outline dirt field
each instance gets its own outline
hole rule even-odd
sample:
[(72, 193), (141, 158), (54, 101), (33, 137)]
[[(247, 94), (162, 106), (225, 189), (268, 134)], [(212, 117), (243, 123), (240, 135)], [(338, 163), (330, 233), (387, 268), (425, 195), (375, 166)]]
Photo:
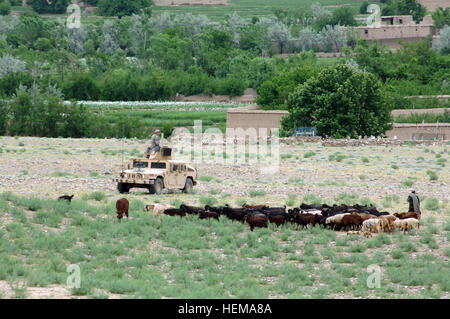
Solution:
[[(289, 194), (294, 194), (299, 198), (309, 194), (325, 199), (332, 199), (342, 193), (353, 193), (361, 197), (366, 197), (376, 203), (382, 201), (387, 195), (398, 195), (402, 200), (394, 209), (401, 210), (407, 209), (404, 200), (411, 188), (415, 188), (423, 197), (434, 197), (440, 200), (449, 199), (450, 189), (450, 172), (446, 166), (437, 165), (437, 158), (448, 159), (447, 150), (450, 146), (403, 146), (323, 147), (318, 143), (309, 143), (301, 145), (286, 145), (282, 143), (280, 151), (280, 163), (279, 174), (266, 176), (260, 174), (258, 169), (249, 165), (224, 165), (198, 164), (199, 176), (209, 176), (222, 180), (220, 187), (224, 193), (228, 193), (232, 199), (249, 197), (249, 191), (255, 189), (267, 191), (264, 200), (272, 204), (281, 204)], [(74, 194), (78, 197), (85, 193), (102, 190), (111, 199), (121, 196), (116, 192), (116, 185), (110, 180), (119, 173), (122, 161), (121, 149), (122, 141), (114, 139), (55, 139), (20, 137), (21, 138), (4, 137), (0, 138), (0, 188), (27, 196), (50, 197), (67, 193)], [(146, 147), (146, 141), (127, 140), (124, 144), (125, 153), (123, 157), (125, 165), (131, 153), (142, 154)], [(196, 195), (208, 193), (212, 184), (199, 181)], [(196, 196), (189, 198), (183, 194), (166, 194), (168, 199), (181, 196), (187, 202), (195, 202)], [(435, 170), (439, 176), (438, 181), (430, 181), (426, 170)], [(329, 156), (338, 152), (347, 157), (341, 161), (329, 160)], [(146, 197), (139, 191), (132, 191), (133, 195), (151, 201), (151, 196)], [(413, 187), (402, 186), (409, 176), (413, 181)], [(315, 152), (313, 156), (304, 158), (307, 152)], [(367, 162), (362, 161), (363, 156), (367, 158)]]
[[(200, 181), (195, 194), (189, 195), (176, 191), (157, 196), (142, 190), (134, 190), (126, 197), (137, 205), (159, 203), (203, 205), (207, 202), (237, 206), (244, 202), (277, 205), (298, 206), (302, 202), (352, 203), (373, 204), (381, 210), (392, 212), (407, 211), (406, 197), (411, 189), (416, 189), (422, 201), (422, 210), (428, 233), (434, 234), (433, 247), (423, 233), (408, 235), (397, 234), (368, 240), (364, 238), (350, 239), (342, 232), (308, 230), (298, 232), (290, 228), (260, 230), (250, 233), (244, 225), (223, 221), (217, 222), (186, 219), (180, 226), (175, 218), (163, 216), (167, 228), (155, 228), (150, 244), (146, 246), (152, 274), (163, 274), (168, 286), (145, 292), (129, 286), (129, 281), (120, 281), (121, 286), (110, 287), (106, 279), (102, 289), (74, 291), (53, 282), (64, 282), (63, 279), (48, 280), (34, 278), (36, 266), (30, 266), (28, 282), (3, 280), (0, 272), (0, 296), (6, 298), (79, 298), (105, 296), (110, 298), (135, 297), (163, 298), (168, 297), (202, 297), (200, 288), (178, 283), (187, 280), (181, 274), (191, 274), (194, 279), (204, 274), (183, 268), (193, 255), (198, 253), (198, 262), (204, 259), (208, 286), (213, 287), (218, 279), (211, 279), (211, 263), (218, 263), (219, 269), (228, 269), (231, 277), (234, 267), (256, 267), (262, 271), (255, 281), (239, 284), (236, 278), (222, 279), (232, 288), (211, 292), (214, 297), (251, 297), (274, 298), (301, 297), (334, 298), (363, 296), (372, 298), (434, 297), (449, 298), (450, 284), (439, 289), (434, 279), (419, 279), (411, 284), (400, 270), (397, 259), (408, 258), (408, 267), (428, 267), (420, 261), (427, 256), (433, 256), (447, 267), (430, 264), (433, 270), (448, 273), (450, 200), (449, 145), (325, 147), (318, 143), (281, 144), (279, 173), (274, 175), (261, 175), (257, 167), (244, 164), (224, 165), (198, 164)], [(145, 225), (131, 224), (145, 219), (154, 228), (158, 223), (144, 212), (132, 212), (130, 222), (119, 225), (115, 222), (114, 201), (125, 196), (118, 193), (112, 179), (121, 170), (121, 140), (20, 138), (0, 137), (0, 193), (8, 192), (26, 198), (54, 199), (63, 194), (74, 194), (79, 206), (85, 201), (102, 212), (84, 213), (94, 224), (110, 220), (105, 232), (88, 230), (79, 239), (74, 251), (89, 248), (89, 241), (82, 243), (84, 236), (97, 236), (97, 245), (103, 244), (108, 248), (110, 228), (119, 231), (128, 231)], [(383, 266), (390, 279), (380, 293), (365, 292), (358, 285), (366, 261), (362, 262), (363, 255), (367, 258), (377, 258), (383, 255), (393, 255), (392, 260), (385, 261)], [(73, 235), (71, 217), (66, 215), (58, 226), (34, 224), (45, 234), (62, 234)], [(147, 141), (129, 140), (124, 142), (125, 158), (143, 153)], [(190, 231), (205, 233), (210, 244), (181, 240), (169, 229), (178, 229), (183, 236), (190, 236)], [(137, 248), (130, 252), (113, 253), (112, 259), (128, 265), (133, 258), (140, 259)], [(5, 231), (19, 217), (3, 211), (0, 206), (0, 232)], [(301, 264), (315, 283), (312, 287), (306, 277), (290, 279), (290, 268)], [(243, 246), (235, 259), (227, 258), (235, 252), (226, 245)], [(36, 221), (36, 212), (25, 209), (25, 220)], [(339, 263), (354, 257), (354, 269), (346, 268)], [(336, 270), (336, 277), (328, 283), (326, 269)], [(102, 192), (99, 203), (91, 197), (94, 192)], [(313, 248), (323, 256), (308, 250), (307, 243), (314, 243)], [(272, 274), (274, 268), (286, 271), (285, 275)], [(252, 285), (260, 283), (263, 290), (256, 293)], [(289, 280), (299, 280), (297, 288), (289, 286)], [(38, 255), (25, 264), (40, 263)], [(15, 208), (21, 205), (19, 199), (12, 199)], [(85, 256), (96, 259), (94, 253), (86, 251)], [(131, 273), (125, 277), (138, 281)], [(40, 287), (29, 283), (42, 281)], [(438, 178), (432, 180), (430, 171)], [(82, 211), (92, 209), (83, 206)], [(328, 254), (337, 254), (332, 259)]]

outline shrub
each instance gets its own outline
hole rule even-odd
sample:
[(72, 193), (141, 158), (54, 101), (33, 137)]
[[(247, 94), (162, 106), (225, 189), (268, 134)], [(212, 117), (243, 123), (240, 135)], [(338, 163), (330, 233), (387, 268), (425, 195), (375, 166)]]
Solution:
[(66, 9), (70, 2), (70, 0), (55, 0), (51, 1), (43, 0), (33, 0), (31, 4), (33, 8), (33, 10), (41, 14), (44, 13), (60, 13), (58, 14), (64, 13)]
[(105, 199), (106, 197), (106, 196), (103, 192), (99, 191), (96, 191), (91, 194), (90, 193), (89, 199), (92, 199), (97, 201), (101, 201)]
[(9, 15), (11, 11), (11, 6), (7, 0), (6, 2), (4, 2), (0, 3), (0, 15)]
[(165, 122), (162, 124), (161, 131), (163, 133), (165, 138), (166, 138), (170, 137), (174, 129), (174, 123), (172, 122)]
[(434, 181), (438, 180), (438, 176), (437, 176), (436, 172), (429, 170), (428, 169), (426, 173), (428, 174), (428, 175), (430, 179), (430, 181)]
[(316, 153), (311, 151), (309, 152), (308, 152), (304, 154), (304, 158), (308, 158), (314, 156), (315, 154)]
[(250, 190), (249, 194), (251, 197), (262, 196), (266, 195), (266, 192), (263, 190)]
[(402, 185), (406, 187), (411, 187), (413, 185), (413, 181), (409, 180), (406, 180), (402, 182)]
[(199, 199), (200, 203), (204, 205), (202, 206), (208, 205), (212, 206), (218, 203), (218, 200), (214, 197), (209, 196), (205, 196), (201, 195)]
[(287, 199), (286, 202), (286, 206), (291, 207), (293, 207), (295, 205), (296, 199), (296, 195), (294, 194), (289, 194)]
[(439, 201), (435, 198), (427, 198), (425, 202), (425, 208), (429, 210), (435, 211), (439, 209)]

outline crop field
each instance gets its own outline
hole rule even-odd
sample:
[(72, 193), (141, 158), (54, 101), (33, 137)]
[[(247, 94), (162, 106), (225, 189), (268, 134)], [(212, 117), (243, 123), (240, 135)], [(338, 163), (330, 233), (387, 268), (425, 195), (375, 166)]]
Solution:
[[(184, 194), (178, 191), (165, 192), (158, 196), (136, 189), (125, 195), (119, 195), (112, 180), (120, 170), (122, 159), (141, 155), (148, 142), (143, 140), (91, 139), (57, 139), (22, 137), (0, 137), (0, 273), (0, 298), (331, 298), (450, 298), (450, 195), (449, 144), (389, 146), (331, 147), (316, 143), (280, 143), (280, 163), (279, 171), (274, 175), (260, 174), (257, 166), (244, 163), (198, 163), (199, 181), (194, 194)], [(160, 202), (177, 206), (183, 203), (202, 206), (206, 204), (239, 206), (246, 202), (293, 207), (306, 203), (373, 204), (392, 213), (407, 211), (406, 197), (411, 189), (415, 189), (421, 200), (422, 217), (420, 229), (409, 233), (375, 234), (369, 238), (316, 227), (296, 230), (294, 225), (275, 226), (251, 232), (247, 225), (221, 217), (220, 221), (199, 219), (195, 216), (178, 217), (156, 216), (144, 210), (144, 205)], [(123, 196), (130, 200), (130, 218), (117, 222), (114, 203)], [(68, 276), (67, 267), (73, 264), (80, 266), (80, 288), (68, 288), (66, 283)], [(381, 268), (380, 288), (368, 288), (368, 265), (375, 265)], [(64, 194), (75, 195), (71, 203), (57, 201), (57, 197)], [(204, 148), (204, 159), (212, 155), (212, 149)], [(238, 155), (253, 158), (254, 153)]]
[(202, 14), (207, 15), (211, 19), (217, 21), (223, 20), (226, 15), (231, 14), (235, 12), (244, 17), (263, 16), (271, 15), (271, 8), (296, 9), (306, 9), (315, 3), (319, 3), (323, 6), (332, 8), (334, 7), (346, 5), (350, 6), (356, 9), (362, 4), (363, 0), (279, 0), (275, 1), (267, 0), (228, 0), (228, 6), (211, 6), (207, 5), (201, 6), (161, 6), (153, 7), (153, 11), (157, 14), (161, 12), (178, 13), (185, 13)]
[[(221, 5), (216, 6), (210, 5), (192, 5), (170, 6), (152, 6), (153, 14), (159, 14), (166, 12), (173, 14), (185, 13), (200, 14), (208, 16), (212, 21), (220, 21), (224, 20), (226, 16), (235, 12), (243, 17), (264, 16), (272, 15), (272, 8), (295, 9), (301, 8), (306, 9), (315, 3), (319, 3), (323, 6), (331, 8), (342, 6), (350, 6), (357, 10), (364, 0), (279, 0), (275, 1), (265, 0), (228, 0), (228, 5), (225, 6)], [(83, 14), (83, 19), (82, 23), (90, 24), (99, 21), (105, 18), (97, 16), (93, 13)], [(28, 12), (33, 11), (31, 7), (24, 8), (20, 6), (16, 6), (11, 9), (16, 12)], [(44, 17), (59, 18), (64, 18), (68, 14), (48, 14)]]
[(226, 112), (228, 108), (232, 108), (245, 106), (248, 104), (231, 103), (195, 102), (80, 102), (96, 114), (100, 114), (104, 117), (111, 123), (116, 123), (119, 117), (125, 117), (131, 119), (139, 119), (143, 125), (150, 127), (160, 127), (163, 123), (168, 122), (172, 123), (176, 127), (187, 127), (194, 126), (194, 120), (202, 120), (203, 129), (214, 127), (224, 131), (226, 126)]

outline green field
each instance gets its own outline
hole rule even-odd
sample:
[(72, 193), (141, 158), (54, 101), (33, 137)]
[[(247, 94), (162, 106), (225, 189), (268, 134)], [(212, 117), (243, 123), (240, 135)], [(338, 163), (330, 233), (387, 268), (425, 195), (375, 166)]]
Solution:
[[(319, 3), (323, 6), (330, 6), (331, 10), (334, 6), (347, 5), (352, 7), (358, 9), (363, 0), (279, 0), (275, 1), (269, 0), (228, 0), (228, 6), (213, 6), (209, 5), (199, 6), (153, 6), (153, 14), (160, 14), (166, 12), (173, 14), (185, 13), (200, 14), (208, 16), (212, 21), (222, 21), (226, 16), (235, 12), (243, 17), (264, 16), (272, 15), (272, 8), (295, 9), (308, 9), (313, 3)], [(93, 14), (83, 14), (82, 23), (89, 24), (102, 19), (102, 17), (98, 17)], [(24, 8), (19, 6), (15, 6), (11, 10), (21, 12), (32, 11), (31, 7)], [(65, 17), (69, 15), (62, 14), (60, 15), (42, 15), (48, 17)]]
[[(435, 218), (426, 218), (420, 231), (407, 234), (398, 233), (394, 235), (379, 234), (370, 239), (364, 239), (358, 236), (348, 236), (317, 227), (298, 231), (292, 226), (274, 227), (249, 232), (247, 225), (221, 218), (219, 222), (215, 220), (200, 220), (195, 216), (180, 217), (155, 216), (143, 211), (144, 202), (132, 199), (130, 211), (132, 218), (119, 223), (114, 216), (114, 202), (105, 200), (105, 196), (96, 196), (68, 203), (55, 200), (20, 197), (4, 192), (0, 197), (0, 210), (11, 219), (7, 224), (0, 218), (0, 264), (0, 281), (6, 281), (15, 298), (28, 298), (27, 287), (51, 287), (55, 285), (65, 285), (68, 276), (66, 269), (69, 264), (80, 265), (81, 286), (70, 291), (73, 296), (86, 296), (90, 298), (126, 297), (143, 298), (312, 298), (365, 297), (398, 298), (410, 297), (435, 298), (447, 296), (450, 290), (450, 275), (448, 265), (449, 249), (443, 246), (450, 233), (450, 222), (440, 226), (434, 225)], [(381, 287), (377, 289), (367, 288), (368, 265), (376, 265), (383, 268)]]
[(241, 17), (265, 16), (270, 15), (272, 8), (295, 9), (306, 9), (315, 3), (319, 3), (323, 6), (349, 5), (355, 8), (359, 8), (363, 0), (279, 0), (275, 1), (271, 0), (229, 0), (227, 6), (169, 6), (153, 7), (154, 13), (168, 12), (171, 13), (185, 13), (189, 12), (195, 14), (202, 14), (206, 15), (212, 19), (218, 21), (223, 20), (225, 16), (234, 12), (238, 13)]
[(139, 103), (139, 105), (133, 105), (133, 102), (120, 104), (120, 102), (105, 104), (95, 102), (95, 104), (85, 104), (92, 111), (97, 114), (100, 114), (108, 120), (112, 124), (117, 122), (118, 118), (123, 117), (140, 119), (143, 124), (148, 127), (160, 127), (163, 123), (168, 122), (172, 123), (175, 127), (185, 127), (194, 126), (194, 120), (202, 120), (203, 130), (212, 127), (218, 128), (224, 131), (226, 126), (226, 112), (227, 108), (232, 108), (246, 105), (244, 104), (208, 103), (152, 103)]

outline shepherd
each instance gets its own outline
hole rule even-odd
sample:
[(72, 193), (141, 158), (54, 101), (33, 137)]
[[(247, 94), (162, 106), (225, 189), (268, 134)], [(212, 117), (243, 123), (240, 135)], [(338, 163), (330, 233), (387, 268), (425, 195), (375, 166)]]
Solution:
[(407, 202), (408, 200), (409, 206), (409, 212), (415, 212), (419, 214), (421, 214), (420, 207), (420, 200), (418, 196), (416, 194), (415, 190), (412, 190), (408, 197)]

